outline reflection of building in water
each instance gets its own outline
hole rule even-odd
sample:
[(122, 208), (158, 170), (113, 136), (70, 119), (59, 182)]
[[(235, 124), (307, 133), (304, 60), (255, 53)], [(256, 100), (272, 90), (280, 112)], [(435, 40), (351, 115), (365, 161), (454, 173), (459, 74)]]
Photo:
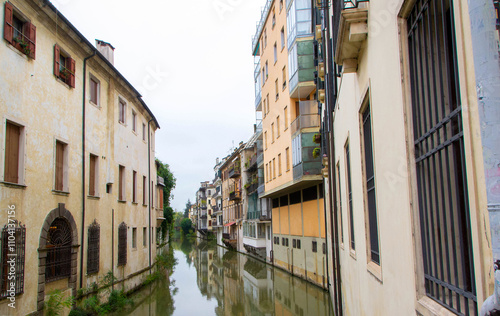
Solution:
[(274, 315), (278, 316), (289, 315), (295, 315), (299, 316), (308, 315), (328, 315), (333, 316), (330, 306), (329, 296), (327, 292), (321, 290), (316, 286), (308, 282), (295, 278), (289, 274), (278, 269), (274, 269), (274, 284), (273, 282), (275, 296), (274, 297)]
[(273, 294), (273, 287), (272, 268), (256, 260), (248, 259), (244, 265), (243, 278), (243, 286), (245, 294), (244, 303), (245, 301), (245, 314), (250, 315), (273, 315), (274, 311)]

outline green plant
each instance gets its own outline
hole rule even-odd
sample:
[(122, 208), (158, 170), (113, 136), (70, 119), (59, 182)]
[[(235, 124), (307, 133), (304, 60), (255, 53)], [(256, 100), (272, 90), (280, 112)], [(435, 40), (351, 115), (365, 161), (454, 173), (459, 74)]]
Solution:
[(313, 142), (315, 143), (319, 143), (317, 144), (321, 143), (321, 134), (317, 133), (316, 132), (313, 136)]
[(317, 158), (319, 157), (321, 153), (321, 149), (319, 147), (315, 147), (317, 148), (314, 148), (312, 154), (313, 158)]
[(91, 316), (92, 314), (83, 309), (79, 307), (76, 307), (70, 311), (69, 316)]
[(82, 304), (85, 311), (87, 311), (91, 314), (99, 314), (100, 310), (100, 303), (99, 299), (97, 295), (95, 295), (84, 300)]
[(31, 55), (31, 50), (28, 45), (28, 44), (21, 35), (19, 35), (13, 39), (14, 41), (15, 42), (19, 44), (23, 51), (25, 55), (29, 57), (30, 53)]
[(107, 303), (103, 304), (99, 310), (100, 315), (101, 314), (107, 314), (111, 312), (119, 311), (123, 309), (129, 305), (129, 306), (133, 306), (133, 301), (127, 297), (123, 291), (113, 290), (111, 292)]
[(56, 316), (60, 315), (64, 308), (69, 308), (72, 306), (73, 302), (73, 298), (72, 296), (65, 298), (63, 298), (62, 291), (60, 290), (53, 290), (55, 291), (51, 291), (48, 295), (48, 299), (49, 300), (45, 301), (46, 315), (51, 316)]
[(249, 188), (251, 184), (250, 183), (246, 183), (244, 186), (245, 189), (248, 189)]

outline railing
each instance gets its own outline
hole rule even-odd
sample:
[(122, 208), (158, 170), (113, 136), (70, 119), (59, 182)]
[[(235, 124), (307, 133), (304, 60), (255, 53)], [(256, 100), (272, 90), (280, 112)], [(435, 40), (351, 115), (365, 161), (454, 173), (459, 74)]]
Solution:
[(252, 53), (254, 53), (258, 44), (260, 36), (261, 33), (265, 24), (267, 17), (269, 11), (273, 0), (267, 0), (265, 6), (262, 11), (261, 18), (260, 22), (257, 25), (256, 33), (255, 34), (252, 39)]
[[(314, 44), (312, 40), (303, 41), (295, 42), (289, 50), (289, 90), (291, 95), (299, 83), (304, 82), (314, 81), (314, 72), (316, 71), (316, 67), (314, 65)], [(306, 98), (306, 95), (302, 96)]]
[(264, 194), (265, 190), (265, 184), (261, 184), (261, 186), (260, 184), (257, 190), (257, 194), (258, 192), (259, 197)]
[(241, 198), (241, 191), (237, 190), (236, 191), (230, 192), (229, 196), (229, 200), (233, 201), (234, 200), (240, 200)]
[(257, 156), (257, 165), (261, 165), (262, 164), (264, 160), (264, 156), (263, 153)]
[(299, 105), (300, 115), (292, 122), (291, 127), (291, 131), (292, 135), (301, 130), (305, 128), (320, 127), (320, 117), (318, 113), (317, 101), (300, 101)]
[(287, 4), (287, 20), (288, 24), (287, 26), (288, 32), (287, 37), (288, 49), (295, 43), (294, 42), (297, 37), (305, 37), (313, 35), (312, 26), (312, 14), (311, 1), (300, 1), (294, 0), (291, 5)]
[(257, 191), (258, 187), (258, 183), (253, 183), (249, 185), (246, 189), (248, 194), (252, 194), (256, 192), (254, 191)]
[(228, 174), (230, 178), (235, 178), (240, 176), (241, 175), (240, 164), (239, 162), (235, 162), (237, 163), (233, 163), (233, 164), (230, 168)]

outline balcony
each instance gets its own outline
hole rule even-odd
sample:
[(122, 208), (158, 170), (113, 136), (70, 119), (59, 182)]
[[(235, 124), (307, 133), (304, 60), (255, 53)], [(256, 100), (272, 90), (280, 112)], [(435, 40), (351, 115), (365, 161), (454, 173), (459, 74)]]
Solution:
[(316, 69), (314, 62), (314, 44), (313, 40), (305, 40), (303, 41), (296, 41), (289, 51), (289, 89), (291, 98), (304, 98), (311, 94), (316, 89), (316, 85), (314, 81), (314, 73)]
[(260, 184), (257, 190), (258, 196), (261, 197), (265, 192), (265, 184)]
[(314, 132), (306, 133), (300, 132), (292, 141), (293, 165), (293, 177), (294, 181), (299, 181), (307, 179), (312, 180), (322, 178), (322, 166), (321, 157), (313, 158), (313, 150), (319, 145), (314, 142), (313, 138), (315, 134)]
[(241, 200), (241, 192), (240, 190), (236, 190), (229, 193), (229, 200), (232, 201), (237, 201)]
[(266, 0), (266, 2), (265, 6), (262, 11), (261, 15), (261, 19), (259, 23), (257, 24), (256, 33), (253, 37), (252, 40), (252, 54), (257, 55), (259, 51), (259, 48), (258, 50), (260, 36), (264, 27), (269, 12), (271, 7), (271, 5), (273, 2), (273, 0)]
[(343, 67), (343, 72), (348, 73), (357, 72), (358, 59), (362, 46), (368, 35), (368, 23), (367, 25), (369, 6), (369, 0), (333, 0), (332, 4), (334, 15), (332, 29), (339, 32), (333, 34), (333, 45), (335, 52), (335, 62)]
[(157, 210), (156, 213), (157, 226), (161, 225), (161, 223), (165, 220), (163, 212), (163, 210)]
[(237, 162), (233, 163), (229, 169), (228, 176), (229, 174), (229, 178), (237, 178), (241, 176), (241, 172), (240, 163), (238, 160)]
[(157, 184), (161, 186), (165, 186), (164, 180), (165, 179), (159, 176), (157, 176)]
[(248, 196), (249, 195), (256, 193), (257, 190), (259, 185), (258, 182), (257, 182), (249, 184), (246, 188)]
[(320, 123), (320, 116), (318, 113), (318, 108), (317, 101), (299, 101), (299, 107), (300, 115), (293, 121), (291, 125), (291, 129), (292, 137), (299, 131), (303, 131), (307, 129), (311, 129), (309, 131), (315, 132), (319, 131)]
[(249, 158), (245, 164), (246, 170), (248, 172), (255, 172), (257, 169), (257, 156), (255, 153), (250, 159)]
[(306, 37), (313, 37), (312, 24), (312, 12), (311, 1), (301, 1), (295, 0), (293, 1), (287, 1), (287, 28), (288, 32), (287, 36), (288, 50), (292, 46), (297, 38)]

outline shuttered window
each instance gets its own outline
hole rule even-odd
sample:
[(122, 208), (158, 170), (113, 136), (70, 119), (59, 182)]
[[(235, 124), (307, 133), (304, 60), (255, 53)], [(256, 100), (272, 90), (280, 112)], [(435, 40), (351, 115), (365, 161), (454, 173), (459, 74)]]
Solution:
[(98, 173), (97, 164), (97, 156), (90, 154), (89, 169), (89, 195), (92, 196), (97, 196), (97, 190), (96, 192), (97, 182), (97, 177)]
[(28, 57), (35, 60), (36, 54), (36, 27), (30, 22), (25, 19), (21, 14), (10, 2), (5, 2), (4, 19), (4, 39), (13, 46)]
[(125, 199), (125, 188), (124, 183), (125, 179), (125, 167), (120, 165), (119, 168), (119, 195), (118, 199), (121, 201), (124, 201)]
[(71, 87), (75, 89), (75, 74), (76, 64), (75, 60), (71, 58), (68, 54), (62, 51), (60, 47), (56, 44), (54, 47), (54, 75), (61, 80)]
[(133, 171), (133, 180), (132, 197), (132, 202), (136, 203), (137, 201), (136, 195), (137, 187), (137, 172), (135, 171)]
[(143, 205), (147, 205), (147, 193), (146, 195), (147, 189), (147, 183), (146, 176), (143, 176)]
[(64, 178), (65, 168), (64, 159), (66, 147), (66, 144), (63, 143), (59, 141), (56, 141), (56, 148), (55, 171), (55, 190), (60, 191), (64, 191), (65, 187)]
[(6, 134), (5, 157), (5, 162), (4, 171), (5, 169), (4, 180), (5, 182), (16, 183), (20, 183), (19, 178), (20, 152), (21, 127), (17, 125), (7, 122), (6, 127)]

